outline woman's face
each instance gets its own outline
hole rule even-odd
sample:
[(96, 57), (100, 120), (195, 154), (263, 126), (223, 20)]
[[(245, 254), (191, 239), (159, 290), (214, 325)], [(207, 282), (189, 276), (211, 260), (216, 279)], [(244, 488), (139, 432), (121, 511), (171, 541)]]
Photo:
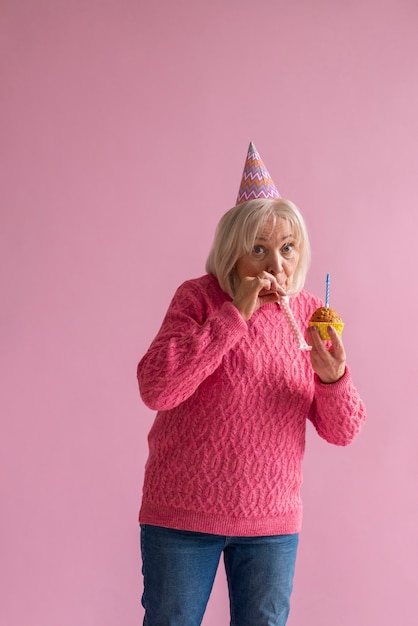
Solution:
[(269, 219), (257, 235), (252, 251), (248, 254), (241, 255), (236, 264), (236, 275), (240, 281), (245, 277), (254, 277), (263, 271), (273, 274), (282, 288), (288, 291), (292, 284), (292, 279), (300, 258), (300, 253), (296, 245), (296, 239), (292, 233), (291, 228), (287, 221), (283, 219), (278, 218), (273, 228), (273, 218)]

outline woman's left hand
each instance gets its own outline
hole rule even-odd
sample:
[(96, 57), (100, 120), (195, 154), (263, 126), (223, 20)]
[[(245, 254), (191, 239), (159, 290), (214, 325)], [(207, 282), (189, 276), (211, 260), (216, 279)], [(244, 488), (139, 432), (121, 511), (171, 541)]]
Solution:
[(345, 373), (346, 361), (346, 353), (341, 338), (333, 327), (329, 327), (328, 331), (331, 341), (331, 346), (328, 348), (324, 343), (320, 336), (318, 328), (312, 326), (307, 329), (307, 340), (312, 349), (310, 352), (310, 358), (313, 369), (323, 383), (333, 383), (338, 381)]

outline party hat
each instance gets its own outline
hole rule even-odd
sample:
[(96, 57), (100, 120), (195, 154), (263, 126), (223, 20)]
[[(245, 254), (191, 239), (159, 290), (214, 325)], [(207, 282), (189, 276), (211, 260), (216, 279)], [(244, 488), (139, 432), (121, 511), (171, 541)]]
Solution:
[(254, 144), (250, 142), (241, 182), (236, 203), (237, 205), (248, 200), (264, 198), (280, 198), (280, 195)]

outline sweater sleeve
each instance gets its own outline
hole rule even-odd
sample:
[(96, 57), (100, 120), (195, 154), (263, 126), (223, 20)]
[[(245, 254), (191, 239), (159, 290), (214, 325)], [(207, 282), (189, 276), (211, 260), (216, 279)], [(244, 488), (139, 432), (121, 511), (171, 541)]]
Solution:
[(147, 352), (138, 364), (137, 375), (140, 393), (145, 404), (150, 408), (156, 410), (166, 410), (174, 408), (191, 396), (203, 381), (217, 369), (223, 357), (247, 331), (247, 325), (232, 302), (223, 302), (218, 309), (213, 311), (205, 296), (186, 283), (177, 290), (158, 333)]
[(365, 407), (352, 381), (350, 370), (346, 366), (346, 372), (340, 380), (332, 384), (323, 384), (315, 373), (315, 394), (311, 409), (310, 418), (319, 435), (328, 442), (337, 445), (345, 446), (351, 443), (357, 435), (366, 419), (366, 412)]

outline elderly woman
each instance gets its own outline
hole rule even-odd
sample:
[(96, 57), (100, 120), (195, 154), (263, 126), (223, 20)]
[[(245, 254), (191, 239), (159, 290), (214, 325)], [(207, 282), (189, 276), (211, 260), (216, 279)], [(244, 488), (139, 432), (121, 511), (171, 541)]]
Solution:
[(323, 343), (316, 328), (306, 328), (311, 351), (300, 351), (288, 326), (280, 302), (287, 293), (294, 318), (303, 329), (321, 300), (302, 290), (311, 254), (304, 220), (295, 205), (280, 197), (252, 143), (252, 157), (257, 157), (271, 197), (240, 202), (221, 218), (207, 263), (207, 275), (183, 283), (174, 296), (158, 334), (138, 366), (138, 382), (144, 404), (158, 412), (149, 435), (149, 450), (140, 515), (144, 586), (145, 626), (201, 625), (221, 555), (223, 554), (230, 599), (231, 624), (237, 626), (283, 626), (287, 621), (302, 514), (300, 494), (306, 423), (310, 419), (320, 436), (332, 444), (347, 445), (355, 438), (365, 419), (365, 409), (351, 378), (341, 337), (330, 327), (331, 347)]

